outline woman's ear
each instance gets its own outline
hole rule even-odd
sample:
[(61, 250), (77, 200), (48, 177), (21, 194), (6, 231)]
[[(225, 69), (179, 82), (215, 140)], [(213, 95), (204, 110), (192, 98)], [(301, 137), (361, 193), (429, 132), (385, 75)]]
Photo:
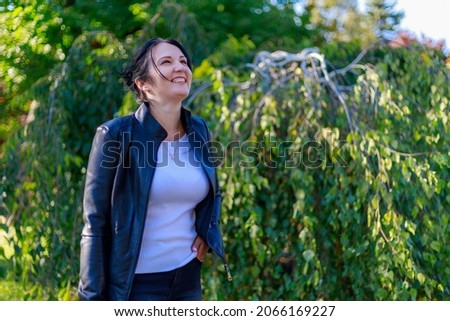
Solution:
[(148, 82), (141, 80), (143, 79), (137, 78), (134, 82), (137, 87), (142, 91), (148, 91), (151, 87), (151, 86)]

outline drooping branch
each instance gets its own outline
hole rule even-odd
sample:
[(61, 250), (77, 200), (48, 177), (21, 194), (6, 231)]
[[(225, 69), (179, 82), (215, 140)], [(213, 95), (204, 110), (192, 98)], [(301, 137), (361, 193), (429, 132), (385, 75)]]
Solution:
[[(355, 123), (347, 100), (347, 96), (346, 92), (350, 91), (353, 87), (346, 84), (342, 84), (341, 77), (350, 72), (355, 73), (372, 68), (368, 65), (363, 65), (360, 63), (364, 56), (372, 49), (382, 42), (378, 41), (366, 48), (348, 65), (343, 68), (329, 72), (327, 71), (330, 69), (324, 56), (317, 48), (307, 48), (298, 53), (290, 53), (283, 51), (277, 51), (271, 52), (265, 51), (261, 51), (257, 53), (252, 63), (244, 65), (252, 69), (249, 75), (248, 80), (240, 83), (232, 82), (225, 82), (225, 86), (231, 86), (236, 87), (241, 91), (245, 91), (260, 86), (266, 92), (255, 107), (253, 118), (253, 123), (256, 124), (261, 109), (264, 105), (265, 98), (271, 95), (292, 79), (296, 77), (302, 80), (302, 84), (307, 92), (312, 104), (316, 110), (320, 108), (321, 104), (315, 100), (315, 95), (313, 91), (313, 86), (317, 85), (321, 88), (331, 93), (337, 101), (344, 109), (349, 129), (352, 132), (356, 131), (362, 134), (362, 129)], [(194, 90), (185, 105), (189, 105), (202, 91), (211, 86), (211, 82), (206, 82)], [(353, 101), (352, 106), (357, 105)]]

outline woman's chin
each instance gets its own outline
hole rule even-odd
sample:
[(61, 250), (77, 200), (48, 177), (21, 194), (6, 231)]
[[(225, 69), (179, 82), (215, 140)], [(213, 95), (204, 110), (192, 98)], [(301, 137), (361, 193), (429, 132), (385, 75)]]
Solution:
[(174, 97), (178, 97), (177, 98), (182, 100), (186, 98), (189, 94), (190, 91), (188, 90), (176, 90), (178, 91), (174, 92)]

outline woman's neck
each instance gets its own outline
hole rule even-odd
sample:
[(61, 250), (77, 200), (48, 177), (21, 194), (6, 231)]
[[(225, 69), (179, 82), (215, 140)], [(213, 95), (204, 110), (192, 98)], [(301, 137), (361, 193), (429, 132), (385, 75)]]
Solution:
[(184, 135), (185, 131), (182, 124), (181, 119), (181, 103), (177, 104), (158, 104), (152, 101), (149, 105), (149, 110), (154, 118), (161, 124), (168, 134), (166, 140), (172, 141), (173, 140), (177, 140)]

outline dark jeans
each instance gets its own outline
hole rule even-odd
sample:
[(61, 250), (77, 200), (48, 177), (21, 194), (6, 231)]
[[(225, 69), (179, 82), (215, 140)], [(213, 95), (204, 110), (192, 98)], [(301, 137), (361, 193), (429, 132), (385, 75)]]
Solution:
[(201, 278), (201, 271), (202, 263), (195, 257), (192, 261), (184, 266), (171, 271), (145, 274), (135, 274), (129, 299), (131, 301), (163, 301), (167, 300), (172, 301), (199, 301), (202, 299)]

